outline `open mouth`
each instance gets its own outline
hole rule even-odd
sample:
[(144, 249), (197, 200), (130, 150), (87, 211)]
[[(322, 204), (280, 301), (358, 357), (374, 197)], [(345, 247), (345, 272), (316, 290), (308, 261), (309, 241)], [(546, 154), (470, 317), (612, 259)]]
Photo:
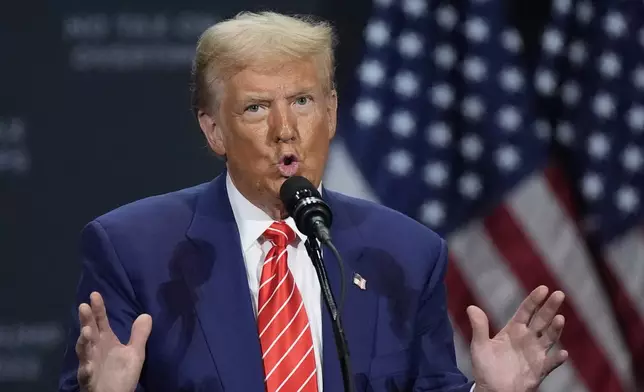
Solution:
[(280, 173), (283, 177), (289, 177), (293, 176), (297, 173), (299, 166), (299, 161), (297, 156), (293, 154), (286, 154), (281, 157), (279, 162), (277, 166)]
[(285, 155), (281, 160), (284, 165), (290, 165), (295, 162), (297, 161), (297, 157), (296, 157), (293, 155)]

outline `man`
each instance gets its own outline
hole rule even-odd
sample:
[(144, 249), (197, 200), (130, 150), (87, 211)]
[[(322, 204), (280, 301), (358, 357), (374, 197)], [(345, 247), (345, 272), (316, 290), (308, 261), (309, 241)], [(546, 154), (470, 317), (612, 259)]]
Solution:
[[(321, 305), (320, 288), (304, 246), (305, 236), (298, 231), (279, 199), (279, 189), (288, 176), (303, 175), (319, 188), (335, 215), (331, 233), (347, 267), (343, 277), (331, 253), (324, 260), (334, 291), (343, 278), (348, 285), (343, 315), (356, 391), (534, 391), (546, 375), (566, 360), (567, 352), (551, 348), (558, 340), (564, 324), (563, 316), (556, 314), (564, 295), (539, 286), (527, 297), (508, 324), (492, 340), (489, 336), (487, 316), (477, 307), (467, 309), (473, 330), (472, 351), (474, 385), (457, 370), (443, 282), (447, 259), (446, 243), (429, 229), (390, 209), (323, 189), (321, 183), (330, 142), (336, 131), (337, 96), (333, 86), (333, 36), (330, 26), (272, 13), (244, 14), (210, 27), (199, 41), (194, 67), (194, 105), (199, 124), (212, 150), (226, 159), (226, 171), (208, 184), (142, 200), (120, 208), (94, 220), (83, 230), (83, 272), (78, 289), (79, 323), (71, 330), (59, 390), (101, 392), (158, 391), (342, 391), (342, 378), (329, 317)], [(351, 284), (356, 272), (364, 279)]]

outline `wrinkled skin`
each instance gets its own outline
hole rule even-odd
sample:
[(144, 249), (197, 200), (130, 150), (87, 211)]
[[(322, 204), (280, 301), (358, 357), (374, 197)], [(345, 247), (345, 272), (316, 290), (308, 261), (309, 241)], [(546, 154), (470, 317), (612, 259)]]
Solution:
[(300, 60), (269, 67), (249, 67), (236, 74), (224, 82), (218, 110), (199, 112), (200, 125), (213, 151), (227, 157), (227, 169), (234, 184), (244, 196), (275, 219), (283, 218), (285, 214), (279, 198), (279, 190), (286, 177), (279, 170), (280, 159), (288, 154), (296, 155), (299, 167), (296, 174), (307, 177), (317, 188), (321, 182), (331, 140), (334, 136), (336, 127), (337, 97), (335, 91), (328, 88), (329, 83), (321, 78), (317, 64), (312, 60)]

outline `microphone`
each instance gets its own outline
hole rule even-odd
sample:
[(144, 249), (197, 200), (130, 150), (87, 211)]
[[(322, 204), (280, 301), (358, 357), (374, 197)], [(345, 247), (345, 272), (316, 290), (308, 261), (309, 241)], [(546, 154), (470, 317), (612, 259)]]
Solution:
[(329, 244), (331, 241), (331, 236), (329, 228), (332, 222), (332, 214), (330, 208), (322, 198), (319, 192), (309, 180), (300, 176), (294, 176), (287, 179), (280, 188), (280, 198), (285, 206), (288, 213), (294, 220), (298, 229), (308, 237), (314, 237), (324, 244)]
[[(346, 288), (344, 266), (341, 256), (331, 240), (330, 228), (332, 221), (332, 215), (330, 207), (322, 198), (319, 192), (309, 180), (300, 176), (294, 176), (287, 179), (280, 188), (280, 198), (288, 213), (294, 220), (298, 229), (308, 237), (304, 245), (313, 264), (320, 283), (322, 295), (332, 320), (332, 327), (344, 382), (344, 391), (351, 392), (355, 390), (352, 378), (348, 346), (341, 321), (342, 305), (344, 301)], [(338, 309), (329, 283), (320, 248), (318, 244), (318, 240), (330, 249), (338, 261), (341, 279), (341, 295), (340, 308)]]

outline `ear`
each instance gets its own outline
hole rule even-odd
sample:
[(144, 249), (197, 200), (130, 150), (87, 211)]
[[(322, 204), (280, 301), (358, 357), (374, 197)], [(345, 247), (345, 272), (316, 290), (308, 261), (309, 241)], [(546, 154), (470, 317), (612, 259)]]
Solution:
[(225, 145), (221, 127), (215, 117), (202, 110), (199, 110), (198, 115), (198, 120), (202, 131), (210, 147), (217, 155), (222, 156), (226, 155)]
[(329, 141), (335, 136), (337, 124), (337, 112), (338, 102), (337, 91), (334, 89), (332, 89), (329, 94), (327, 98), (327, 113), (329, 124)]

